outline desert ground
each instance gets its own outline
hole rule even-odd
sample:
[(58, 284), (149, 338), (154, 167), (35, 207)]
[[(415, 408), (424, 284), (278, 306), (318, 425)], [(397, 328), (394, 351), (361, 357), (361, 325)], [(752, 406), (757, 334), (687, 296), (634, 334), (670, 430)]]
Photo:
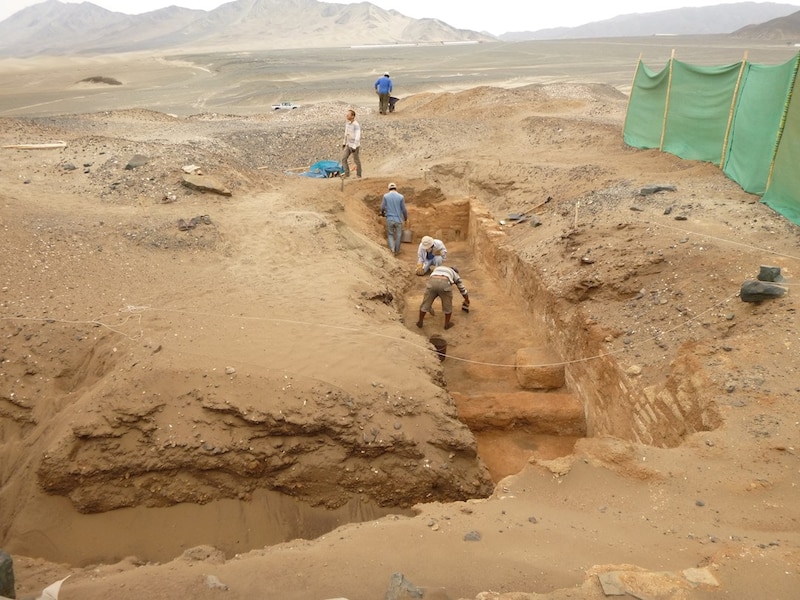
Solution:
[[(48, 58), (0, 61), (0, 329), (0, 547), (13, 558), (17, 598), (34, 598), (59, 579), (61, 600), (198, 598), (309, 600), (403, 598), (446, 600), (600, 599), (612, 595), (651, 599), (795, 598), (800, 587), (800, 485), (797, 291), (800, 230), (709, 165), (624, 145), (622, 134), (629, 86), (638, 57), (661, 68), (673, 47), (684, 61), (722, 65), (742, 59), (772, 64), (791, 59), (793, 47), (746, 48), (728, 40), (651, 39), (393, 49)], [(442, 238), (471, 295), (469, 313), (455, 303), (452, 329), (444, 331), (440, 304), (421, 329), (414, 326), (426, 278), (414, 276), (417, 243), (423, 234)], [(317, 160), (338, 160), (346, 109), (354, 108), (363, 129), (363, 178), (311, 178), (300, 175)], [(378, 204), (392, 181), (406, 198), (412, 239), (395, 258), (387, 247)], [(738, 291), (763, 266), (780, 267), (786, 295), (758, 303), (742, 302)], [(389, 69), (401, 100), (391, 115), (379, 115), (371, 81)], [(271, 111), (270, 104), (286, 99), (301, 105), (293, 111)], [(431, 340), (438, 336), (447, 342), (443, 357)]]

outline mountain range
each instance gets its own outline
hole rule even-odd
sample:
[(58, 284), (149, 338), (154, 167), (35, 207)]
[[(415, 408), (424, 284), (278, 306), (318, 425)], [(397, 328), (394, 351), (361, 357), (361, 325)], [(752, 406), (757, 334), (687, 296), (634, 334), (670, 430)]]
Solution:
[(235, 0), (210, 11), (189, 9), (173, 6), (137, 15), (131, 15), (110, 11), (88, 2), (78, 4), (47, 0), (22, 10), (0, 23), (0, 56), (24, 57), (38, 55), (95, 54), (151, 50), (192, 49), (245, 49), (252, 50), (382, 44), (487, 41), (495, 40), (494, 36), (455, 28), (437, 19), (412, 19), (392, 10), (387, 11), (367, 2), (346, 5), (306, 0)]
[(21, 10), (0, 23), (0, 57), (27, 57), (41, 55), (103, 54), (138, 51), (255, 50), (372, 45), (465, 43), (603, 37), (631, 37), (664, 34), (686, 35), (699, 34), (734, 34), (769, 39), (794, 40), (800, 24), (781, 20), (798, 11), (795, 5), (747, 2), (624, 15), (572, 28), (545, 29), (531, 32), (512, 32), (496, 37), (486, 33), (455, 28), (438, 19), (413, 19), (393, 10), (384, 10), (368, 2), (347, 5), (307, 0), (235, 0), (210, 11), (181, 8), (173, 6), (137, 15), (110, 11), (88, 2), (77, 4), (48, 0)]
[(777, 41), (795, 41), (800, 39), (800, 10), (784, 17), (775, 18), (765, 22), (748, 25), (736, 31), (733, 35), (750, 39)]
[(622, 37), (635, 37), (661, 35), (708, 35), (733, 33), (745, 27), (784, 17), (798, 11), (798, 6), (779, 3), (763, 2), (740, 2), (703, 7), (690, 7), (646, 13), (628, 14), (571, 28), (555, 28), (533, 31), (511, 32), (498, 36), (505, 41)]

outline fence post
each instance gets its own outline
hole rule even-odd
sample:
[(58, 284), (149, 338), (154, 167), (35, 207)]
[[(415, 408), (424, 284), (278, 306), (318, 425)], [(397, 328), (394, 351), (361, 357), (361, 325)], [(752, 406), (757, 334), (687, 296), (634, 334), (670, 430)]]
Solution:
[(666, 130), (666, 122), (669, 109), (669, 105), (671, 92), (671, 87), (675, 49), (673, 48), (671, 52), (666, 96), (664, 112), (662, 123), (662, 132), (659, 147), (659, 151), (663, 152), (663, 148)]
[(640, 53), (634, 73), (631, 84), (631, 89), (627, 103), (625, 117), (622, 130), (624, 136), (625, 128), (627, 123), (627, 119), (633, 94), (635, 89), (635, 85), (639, 70), (641, 66), (642, 62), (642, 53)]
[(719, 168), (724, 171), (729, 137), (732, 125), (736, 102), (739, 94), (743, 73), (747, 64), (747, 51), (745, 51), (743, 57), (734, 92), (732, 97), (728, 120), (722, 146), (722, 150)]
[(774, 170), (774, 166), (780, 144), (785, 126), (788, 110), (791, 103), (799, 65), (800, 67), (800, 51), (795, 57), (795, 64), (792, 79), (790, 84), (779, 127), (778, 134), (770, 163), (769, 171), (765, 188), (765, 193), (769, 189)]

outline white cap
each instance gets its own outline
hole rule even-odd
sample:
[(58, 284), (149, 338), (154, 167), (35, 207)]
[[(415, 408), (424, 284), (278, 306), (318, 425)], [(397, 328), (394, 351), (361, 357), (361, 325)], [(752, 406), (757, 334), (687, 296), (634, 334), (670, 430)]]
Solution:
[(389, 183), (388, 185), (388, 189), (392, 190), (396, 189), (396, 184), (394, 183)]

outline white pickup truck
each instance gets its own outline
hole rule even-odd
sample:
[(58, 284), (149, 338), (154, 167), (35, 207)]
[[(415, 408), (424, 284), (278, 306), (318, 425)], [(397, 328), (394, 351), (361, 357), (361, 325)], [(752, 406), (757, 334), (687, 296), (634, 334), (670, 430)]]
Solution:
[(272, 109), (277, 110), (290, 110), (295, 109), (301, 106), (292, 102), (280, 102), (272, 105)]

